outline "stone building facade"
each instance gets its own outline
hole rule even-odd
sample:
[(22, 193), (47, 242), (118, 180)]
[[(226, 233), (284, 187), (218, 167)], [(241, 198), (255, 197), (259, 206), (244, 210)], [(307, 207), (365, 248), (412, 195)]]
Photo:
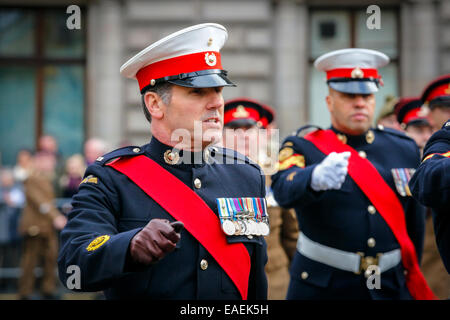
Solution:
[[(151, 43), (172, 32), (197, 23), (216, 22), (224, 25), (228, 29), (229, 38), (222, 52), (223, 65), (229, 72), (230, 78), (238, 84), (238, 88), (225, 88), (224, 94), (225, 99), (241, 96), (247, 96), (258, 99), (274, 107), (277, 112), (277, 121), (281, 139), (301, 125), (311, 122), (326, 126), (329, 120), (323, 97), (315, 97), (313, 72), (311, 68), (315, 55), (311, 53), (313, 46), (334, 43), (329, 37), (339, 37), (342, 30), (347, 30), (349, 39), (342, 42), (345, 46), (355, 46), (364, 42), (358, 22), (366, 16), (367, 6), (375, 4), (380, 7), (383, 36), (380, 41), (390, 42), (394, 49), (393, 60), (396, 66), (391, 73), (391, 82), (395, 84), (394, 94), (404, 96), (419, 95), (427, 82), (439, 75), (450, 72), (450, 0), (313, 0), (106, 0), (72, 1), (66, 3), (82, 6), (86, 30), (85, 97), (84, 138), (95, 136), (106, 139), (113, 148), (125, 139), (133, 144), (144, 144), (150, 139), (149, 126), (142, 113), (140, 97), (137, 84), (131, 80), (120, 78), (119, 67), (137, 52)], [(14, 1), (2, 0), (0, 6), (61, 6), (64, 1)], [(317, 27), (324, 39), (315, 39)], [(384, 16), (386, 22), (387, 26), (383, 29)]]

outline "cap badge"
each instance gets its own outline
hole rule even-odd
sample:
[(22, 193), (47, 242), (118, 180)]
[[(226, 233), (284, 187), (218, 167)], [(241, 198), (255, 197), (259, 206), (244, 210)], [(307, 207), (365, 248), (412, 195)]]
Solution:
[(211, 54), (206, 53), (205, 56), (205, 61), (207, 65), (211, 66), (215, 66), (217, 62), (217, 59), (214, 53), (209, 53)]
[(210, 38), (209, 37), (207, 45), (210, 46), (212, 45), (213, 41), (213, 40), (214, 39)]
[(445, 89), (444, 93), (446, 94), (450, 94), (450, 84), (449, 84), (447, 89)]
[(358, 67), (357, 67), (353, 69), (351, 73), (351, 77), (354, 78), (363, 78), (364, 76), (364, 72)]
[(426, 105), (422, 105), (420, 109), (417, 114), (420, 117), (426, 117), (428, 114), (430, 110), (428, 106)]
[(249, 116), (249, 112), (247, 111), (243, 105), (239, 105), (237, 108), (237, 110), (232, 114), (234, 118), (245, 118)]

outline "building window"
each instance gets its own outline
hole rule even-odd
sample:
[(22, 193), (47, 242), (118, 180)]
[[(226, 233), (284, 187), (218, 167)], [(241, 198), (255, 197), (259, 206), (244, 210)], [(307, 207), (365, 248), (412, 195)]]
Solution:
[(22, 148), (35, 149), (38, 137), (45, 134), (53, 135), (58, 141), (60, 154), (65, 157), (82, 151), (85, 127), (85, 46), (86, 40), (84, 19), (80, 19), (82, 23), (81, 29), (69, 30), (66, 25), (68, 15), (65, 8), (21, 8), (1, 7), (0, 13), (0, 165), (13, 165), (18, 151)]
[(317, 71), (313, 65), (314, 60), (321, 55), (334, 50), (354, 47), (378, 50), (389, 56), (392, 62), (379, 70), (385, 85), (375, 94), (376, 100), (375, 118), (384, 103), (387, 95), (399, 96), (399, 19), (398, 9), (392, 8), (382, 8), (381, 13), (381, 30), (371, 30), (367, 28), (366, 21), (369, 16), (366, 12), (366, 8), (334, 9), (321, 9), (310, 8), (310, 28), (309, 77), (308, 117), (310, 123), (326, 128), (331, 125), (329, 113), (326, 106), (325, 98), (328, 93), (325, 73)]

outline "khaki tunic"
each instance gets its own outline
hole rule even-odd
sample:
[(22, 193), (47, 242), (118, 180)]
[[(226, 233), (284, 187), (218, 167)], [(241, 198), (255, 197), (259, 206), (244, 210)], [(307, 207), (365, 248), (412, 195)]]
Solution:
[(38, 173), (32, 173), (24, 183), (26, 200), (26, 205), (23, 211), (19, 224), (19, 232), (24, 238), (22, 259), (21, 264), (22, 270), (22, 274), (19, 280), (19, 295), (23, 297), (31, 295), (34, 289), (35, 276), (33, 272), (39, 261), (40, 256), (44, 259), (43, 267), (42, 292), (45, 294), (52, 294), (55, 289), (56, 279), (55, 271), (58, 247), (57, 234), (53, 226), (53, 219), (61, 214), (53, 204), (54, 200), (54, 195), (53, 186), (50, 179)]
[(265, 238), (267, 243), (268, 251), (268, 262), (265, 268), (268, 280), (268, 300), (285, 300), (290, 280), (289, 270), (289, 266), (296, 250), (296, 244), (299, 232), (297, 220), (295, 213), (292, 209), (285, 209), (278, 206), (268, 208), (270, 230), (270, 234)]
[(445, 268), (437, 248), (432, 218), (430, 213), (426, 220), (426, 225), (424, 247), (421, 264), (422, 271), (427, 282), (431, 289), (439, 299), (450, 299), (450, 277)]

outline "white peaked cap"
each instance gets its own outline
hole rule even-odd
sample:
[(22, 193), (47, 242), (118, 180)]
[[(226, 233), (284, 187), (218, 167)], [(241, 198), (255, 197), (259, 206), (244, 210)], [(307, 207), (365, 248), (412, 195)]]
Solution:
[[(206, 86), (233, 85), (226, 77), (226, 71), (223, 70), (221, 63), (220, 51), (224, 45), (228, 37), (227, 31), (225, 27), (219, 24), (213, 23), (203, 23), (186, 28), (171, 34), (156, 42), (150, 45), (123, 64), (120, 69), (120, 73), (127, 78), (134, 78), (138, 80), (141, 90), (145, 87), (160, 81), (167, 81), (175, 84), (196, 87), (199, 83), (201, 87)], [(179, 75), (183, 76), (176, 78)]]

